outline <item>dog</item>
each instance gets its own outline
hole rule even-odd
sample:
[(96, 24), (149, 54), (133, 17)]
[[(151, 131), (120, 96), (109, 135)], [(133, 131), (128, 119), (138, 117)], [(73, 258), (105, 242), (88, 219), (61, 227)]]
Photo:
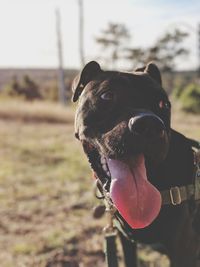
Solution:
[(194, 157), (194, 147), (198, 148), (198, 143), (188, 138), (171, 128), (171, 105), (166, 92), (162, 86), (161, 74), (157, 66), (151, 62), (144, 67), (137, 69), (133, 72), (104, 71), (97, 62), (91, 61), (86, 65), (78, 76), (74, 79), (72, 87), (73, 92), (72, 101), (75, 102), (79, 99), (75, 117), (75, 137), (80, 140), (93, 170), (99, 182), (100, 191), (106, 193), (116, 209), (115, 218), (119, 222), (122, 242), (125, 256), (126, 267), (137, 267), (136, 252), (136, 246), (132, 241), (149, 244), (169, 257), (172, 267), (199, 267), (200, 241), (200, 214), (199, 201), (200, 195), (198, 164)]

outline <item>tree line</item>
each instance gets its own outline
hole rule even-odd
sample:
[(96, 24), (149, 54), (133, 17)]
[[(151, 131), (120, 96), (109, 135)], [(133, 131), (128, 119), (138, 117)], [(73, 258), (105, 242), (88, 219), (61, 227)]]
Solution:
[(188, 55), (189, 51), (184, 47), (184, 43), (185, 39), (189, 36), (189, 33), (176, 28), (163, 34), (152, 46), (146, 48), (138, 47), (134, 47), (130, 45), (126, 45), (131, 43), (132, 37), (127, 27), (123, 24), (109, 23), (101, 32), (95, 39), (95, 41), (100, 47), (104, 51), (99, 58), (107, 68), (118, 68), (118, 64), (122, 61), (126, 64), (132, 68), (138, 67), (143, 65), (150, 61), (157, 61), (161, 71), (174, 71), (176, 67), (176, 60), (184, 57)]

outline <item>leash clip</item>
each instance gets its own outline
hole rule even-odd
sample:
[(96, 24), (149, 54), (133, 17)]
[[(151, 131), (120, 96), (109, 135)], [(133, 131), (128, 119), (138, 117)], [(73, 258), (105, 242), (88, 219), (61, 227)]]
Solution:
[(114, 225), (113, 221), (114, 215), (116, 211), (116, 209), (113, 205), (109, 205), (108, 207), (107, 205), (105, 212), (106, 210), (108, 222), (107, 226), (104, 227), (103, 231), (106, 236), (113, 236), (117, 235), (117, 230), (115, 226)]
[(179, 187), (175, 186), (174, 188), (173, 186), (170, 190), (170, 197), (171, 201), (174, 206), (177, 205), (181, 204), (182, 201), (181, 196), (180, 190)]

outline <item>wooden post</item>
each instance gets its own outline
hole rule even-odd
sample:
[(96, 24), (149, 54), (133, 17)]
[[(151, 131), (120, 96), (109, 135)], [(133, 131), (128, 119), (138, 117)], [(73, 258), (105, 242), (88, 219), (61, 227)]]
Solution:
[(198, 29), (198, 78), (200, 78), (200, 24), (199, 22)]
[(84, 22), (83, 5), (83, 0), (78, 0), (79, 10), (79, 46), (80, 60), (81, 66), (82, 68), (85, 64), (84, 53)]
[(60, 11), (58, 8), (55, 10), (56, 20), (56, 24), (57, 40), (58, 58), (58, 64), (59, 62), (58, 71), (59, 91), (59, 100), (61, 104), (66, 104), (66, 100), (65, 83), (64, 78), (63, 61), (63, 52), (62, 43), (61, 26), (61, 20)]

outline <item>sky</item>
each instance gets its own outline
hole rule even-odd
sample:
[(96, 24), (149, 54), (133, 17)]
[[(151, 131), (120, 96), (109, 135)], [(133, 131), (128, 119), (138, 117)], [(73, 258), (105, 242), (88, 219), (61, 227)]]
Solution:
[[(0, 0), (0, 67), (39, 67), (46, 68), (57, 67), (58, 63), (56, 41), (55, 18), (55, 8), (59, 8), (61, 13), (61, 26), (63, 46), (63, 53), (64, 67), (69, 68), (80, 68), (80, 61), (78, 45), (78, 0)], [(194, 0), (108, 0), (83, 0), (84, 4), (85, 29), (84, 38), (85, 58), (86, 62), (95, 59), (100, 51), (95, 42), (95, 37), (99, 35), (102, 29), (105, 29), (109, 22), (125, 24), (133, 37), (129, 45), (133, 47), (147, 47), (153, 44), (168, 30), (174, 27), (179, 27), (186, 31), (190, 31), (190, 36), (184, 45), (192, 51), (189, 57), (178, 62), (178, 69), (195, 69), (198, 65), (198, 44), (197, 31), (200, 20), (200, 1)]]

